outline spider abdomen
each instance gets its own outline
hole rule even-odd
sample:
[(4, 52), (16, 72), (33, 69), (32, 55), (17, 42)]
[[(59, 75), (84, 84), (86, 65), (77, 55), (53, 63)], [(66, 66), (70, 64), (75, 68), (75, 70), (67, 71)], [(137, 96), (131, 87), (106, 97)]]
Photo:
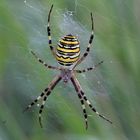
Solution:
[(67, 35), (61, 38), (59, 41), (58, 45), (56, 49), (56, 58), (59, 64), (66, 66), (70, 66), (72, 65), (79, 59), (80, 53), (79, 41), (78, 41), (77, 37), (70, 34), (68, 35)]

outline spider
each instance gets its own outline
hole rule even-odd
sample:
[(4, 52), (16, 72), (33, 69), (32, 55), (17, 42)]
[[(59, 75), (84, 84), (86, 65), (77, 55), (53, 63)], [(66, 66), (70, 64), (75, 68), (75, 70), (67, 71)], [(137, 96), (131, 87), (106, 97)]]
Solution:
[(99, 65), (103, 63), (103, 61), (102, 61), (95, 65), (95, 66), (80, 70), (75, 69), (77, 65), (78, 65), (86, 58), (89, 53), (90, 49), (94, 36), (94, 29), (93, 16), (91, 12), (91, 14), (92, 30), (89, 41), (88, 45), (84, 54), (80, 57), (80, 52), (79, 41), (77, 37), (71, 34), (69, 34), (65, 36), (60, 39), (57, 45), (57, 48), (55, 49), (52, 44), (51, 34), (50, 23), (50, 18), (53, 7), (53, 5), (52, 5), (49, 12), (48, 17), (47, 31), (48, 35), (48, 43), (51, 51), (53, 55), (60, 65), (61, 66), (57, 67), (49, 65), (46, 63), (41, 59), (32, 51), (31, 52), (39, 62), (43, 64), (46, 68), (60, 71), (60, 74), (55, 77), (50, 83), (47, 88), (46, 87), (44, 91), (32, 102), (26, 107), (24, 111), (28, 110), (40, 100), (42, 100), (42, 102), (40, 106), (39, 115), (39, 121), (41, 128), (42, 126), (42, 121), (41, 116), (45, 103), (52, 91), (55, 87), (61, 80), (65, 83), (68, 83), (68, 81), (71, 81), (77, 93), (78, 97), (80, 100), (83, 112), (84, 120), (85, 120), (85, 124), (86, 130), (88, 127), (88, 118), (85, 106), (85, 103), (90, 107), (93, 112), (94, 112), (100, 117), (112, 124), (112, 121), (111, 121), (104, 116), (97, 112), (96, 110), (91, 103), (87, 98), (79, 82), (75, 76), (75, 73), (83, 73), (88, 71), (95, 70)]

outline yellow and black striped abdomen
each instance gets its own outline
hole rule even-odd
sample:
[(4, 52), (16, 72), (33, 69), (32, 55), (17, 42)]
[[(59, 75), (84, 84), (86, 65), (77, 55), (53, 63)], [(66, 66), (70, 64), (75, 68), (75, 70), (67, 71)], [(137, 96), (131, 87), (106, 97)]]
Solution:
[(78, 41), (77, 37), (70, 34), (68, 35), (67, 35), (61, 38), (59, 41), (58, 45), (56, 49), (56, 58), (59, 64), (66, 66), (71, 66), (73, 64), (79, 59), (80, 53), (79, 41)]

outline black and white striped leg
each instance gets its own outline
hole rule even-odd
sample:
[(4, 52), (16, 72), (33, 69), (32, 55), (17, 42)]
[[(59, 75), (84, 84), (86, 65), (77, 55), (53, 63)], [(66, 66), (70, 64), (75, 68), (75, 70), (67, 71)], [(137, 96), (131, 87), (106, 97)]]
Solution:
[(41, 119), (42, 121), (41, 116), (42, 112), (46, 101), (48, 97), (51, 93), (51, 92), (61, 79), (62, 79), (61, 76), (56, 76), (52, 82), (50, 83), (48, 87), (45, 91), (45, 95), (44, 95), (42, 103), (40, 107), (39, 114), (39, 122), (41, 127), (42, 127), (42, 123)]
[[(41, 119), (41, 114), (45, 104), (46, 99), (47, 101), (47, 97), (46, 95), (43, 99), (42, 103), (40, 107), (39, 114), (39, 121), (41, 128), (43, 127)], [(49, 96), (49, 95), (48, 94), (48, 96)]]
[(92, 42), (94, 38), (94, 27), (93, 16), (91, 12), (91, 17), (92, 27), (92, 31), (90, 36), (89, 43), (84, 54), (82, 56), (77, 62), (74, 66), (73, 69), (83, 61), (89, 53)]
[(104, 116), (102, 115), (98, 112), (97, 111), (92, 105), (88, 99), (87, 98), (83, 91), (81, 89), (81, 94), (83, 98), (87, 104), (92, 110), (94, 112), (100, 117), (107, 121), (108, 122), (112, 124), (113, 122)]
[[(88, 119), (87, 116), (88, 118), (87, 114), (84, 102), (85, 101), (81, 98), (83, 97), (79, 98), (81, 103), (84, 116), (85, 121), (86, 129), (88, 128)], [(80, 95), (79, 93), (78, 98)]]
[(60, 70), (60, 68), (58, 67), (53, 66), (49, 65), (46, 63), (41, 59), (32, 51), (31, 52), (39, 62), (45, 66), (45, 67), (49, 69)]
[(80, 93), (80, 90), (77, 85), (73, 77), (72, 76), (71, 81), (73, 84), (77, 93), (81, 103), (82, 108), (85, 121), (86, 129), (88, 128), (88, 123), (86, 110), (83, 98)]
[(29, 109), (39, 101), (45, 94), (45, 90), (47, 90), (47, 87), (41, 94), (41, 95), (36, 98), (33, 102), (30, 102), (32, 103), (28, 105), (23, 111), (24, 112), (28, 110)]
[(75, 85), (77, 89), (80, 89), (80, 95), (82, 96), (82, 100), (83, 98), (87, 104), (92, 110), (94, 112), (100, 117), (112, 124), (112, 121), (108, 119), (104, 116), (102, 115), (98, 112), (96, 110), (91, 104), (89, 100), (87, 98), (81, 87), (79, 81), (75, 78), (74, 74), (72, 77), (74, 80)]
[(104, 62), (102, 61), (100, 62), (94, 66), (92, 67), (87, 68), (82, 70), (73, 70), (77, 73), (82, 73), (93, 70), (93, 71)]
[(48, 35), (48, 40), (49, 46), (51, 50), (53, 55), (55, 56), (55, 50), (52, 44), (51, 32), (50, 25), (50, 18), (53, 7), (53, 5), (52, 5), (49, 12), (48, 17), (47, 31)]

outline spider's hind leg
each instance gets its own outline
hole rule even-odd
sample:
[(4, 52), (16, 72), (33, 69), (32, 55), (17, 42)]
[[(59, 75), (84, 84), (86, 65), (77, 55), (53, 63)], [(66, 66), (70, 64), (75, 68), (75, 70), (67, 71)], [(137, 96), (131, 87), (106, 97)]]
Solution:
[(55, 54), (55, 49), (52, 44), (51, 30), (50, 27), (50, 20), (51, 14), (53, 7), (53, 5), (52, 5), (49, 12), (48, 17), (47, 31), (48, 35), (48, 41), (49, 39), (48, 43), (51, 51), (54, 57), (55, 57), (56, 53)]
[(89, 41), (88, 45), (85, 52), (80, 58), (74, 66), (73, 69), (78, 65), (86, 58), (90, 51), (91, 45), (94, 38), (94, 27), (93, 16), (91, 12), (91, 18), (92, 26), (92, 30)]

